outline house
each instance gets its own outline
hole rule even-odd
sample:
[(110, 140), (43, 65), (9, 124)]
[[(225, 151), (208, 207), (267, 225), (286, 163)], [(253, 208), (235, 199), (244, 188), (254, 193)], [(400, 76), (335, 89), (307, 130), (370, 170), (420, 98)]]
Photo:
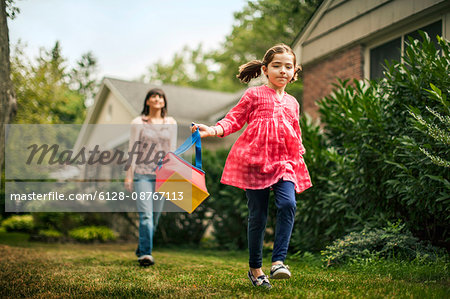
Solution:
[(303, 67), (303, 110), (314, 117), (318, 117), (316, 101), (331, 93), (333, 87), (332, 84), (337, 82), (337, 78), (345, 79), (349, 78), (362, 79), (376, 79), (383, 76), (383, 66), (385, 59), (400, 61), (408, 36), (419, 38), (418, 30), (426, 31), (431, 38), (439, 35), (450, 40), (450, 1), (442, 0), (324, 0), (300, 33), (293, 44), (293, 49)]
[[(168, 104), (168, 114), (176, 119), (178, 124), (178, 145), (190, 135), (190, 125), (192, 121), (211, 125), (223, 117), (237, 102), (243, 92), (233, 93), (221, 92), (169, 85), (156, 85), (133, 81), (129, 81), (105, 77), (102, 82), (93, 105), (89, 110), (76, 144), (75, 148), (85, 145), (99, 144), (99, 139), (104, 147), (113, 148), (128, 142), (129, 133), (129, 125), (134, 118), (139, 115), (142, 110), (145, 97), (148, 91), (153, 88), (160, 88), (166, 93)], [(225, 139), (212, 138), (203, 140), (205, 147), (212, 149), (220, 147), (229, 147), (235, 141), (231, 139)], [(90, 125), (128, 125), (126, 126), (117, 126), (109, 136), (97, 136)]]
[[(75, 143), (74, 151), (78, 152), (83, 148), (90, 150), (97, 146), (100, 151), (114, 151), (119, 150), (127, 154), (131, 121), (141, 113), (145, 97), (148, 91), (153, 88), (160, 88), (166, 93), (168, 114), (176, 119), (178, 135), (177, 142), (179, 146), (191, 134), (190, 127), (192, 121), (211, 125), (225, 116), (229, 109), (235, 105), (241, 96), (243, 92), (233, 93), (221, 92), (169, 85), (157, 85), (111, 78), (107, 77), (103, 79), (93, 105), (89, 110), (87, 116)], [(111, 165), (98, 166), (94, 167), (87, 165), (82, 171), (82, 178), (86, 180), (93, 179), (102, 180), (117, 179), (124, 176), (123, 166)], [(202, 139), (202, 147), (208, 149), (229, 148), (237, 138), (238, 134), (231, 138), (208, 138)]]

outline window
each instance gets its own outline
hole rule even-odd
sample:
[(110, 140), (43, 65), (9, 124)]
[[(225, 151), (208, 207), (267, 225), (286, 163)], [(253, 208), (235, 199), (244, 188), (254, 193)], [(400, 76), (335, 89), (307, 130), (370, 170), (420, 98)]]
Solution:
[(409, 42), (409, 36), (413, 38), (413, 39), (417, 39), (421, 41), (422, 39), (418, 31), (421, 30), (427, 33), (431, 39), (432, 39), (437, 49), (439, 46), (436, 37), (437, 35), (442, 36), (442, 22), (440, 19), (439, 21), (429, 25), (423, 27), (415, 31), (409, 33), (405, 36), (404, 41), (405, 45), (403, 46), (407, 47), (406, 42)]
[(370, 79), (382, 78), (385, 64), (385, 60), (390, 62), (394, 60), (399, 62), (401, 59), (402, 48), (406, 47), (405, 46), (409, 36), (421, 40), (420, 35), (418, 31), (421, 30), (427, 33), (434, 42), (436, 46), (438, 45), (436, 37), (437, 35), (442, 36), (442, 21), (440, 20), (436, 22), (426, 26), (420, 28), (407, 34), (401, 36), (393, 40), (387, 42), (374, 48), (370, 49), (370, 75), (369, 73)]
[(401, 50), (401, 38), (397, 38), (370, 50), (370, 79), (381, 78), (383, 75), (385, 60), (391, 61), (395, 60), (396, 61), (400, 61), (401, 55), (400, 56)]

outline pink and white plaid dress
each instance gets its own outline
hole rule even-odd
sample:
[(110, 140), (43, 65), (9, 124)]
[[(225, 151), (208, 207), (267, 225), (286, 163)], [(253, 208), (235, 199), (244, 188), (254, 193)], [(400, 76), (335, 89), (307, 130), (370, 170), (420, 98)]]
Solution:
[(305, 150), (302, 144), (301, 133), (299, 123), (299, 105), (295, 98), (285, 92), (280, 100), (275, 90), (265, 85), (256, 87), (249, 88), (242, 97), (237, 105), (231, 109), (225, 117), (216, 124), (222, 126), (225, 136), (240, 130), (247, 121), (248, 126), (232, 147), (227, 158), (221, 180), (222, 183), (244, 189), (262, 189), (272, 186), (282, 178), (287, 181), (292, 181), (295, 185), (296, 192), (300, 193), (312, 186), (309, 174), (302, 156)]

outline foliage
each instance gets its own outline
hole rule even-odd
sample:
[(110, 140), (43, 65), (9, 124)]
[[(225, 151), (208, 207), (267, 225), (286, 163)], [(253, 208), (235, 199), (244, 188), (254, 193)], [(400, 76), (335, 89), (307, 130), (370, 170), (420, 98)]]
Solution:
[(168, 245), (198, 245), (200, 242), (206, 230), (208, 223), (206, 215), (206, 208), (204, 204), (202, 204), (191, 214), (180, 212), (167, 212), (162, 214), (159, 221), (158, 227), (155, 233), (155, 245), (161, 244)]
[[(206, 183), (210, 196), (200, 207), (204, 207), (206, 211), (204, 220), (207, 224), (212, 226), (212, 239), (207, 245), (229, 250), (242, 250), (247, 248), (247, 222), (248, 216), (247, 199), (244, 190), (227, 185), (220, 184), (220, 181), (229, 149), (219, 149), (215, 151), (204, 150), (202, 154), (203, 162), (203, 168), (206, 174)], [(273, 242), (276, 210), (273, 195), (271, 194), (269, 205), (269, 210), (267, 226), (267, 230), (265, 236), (265, 241), (269, 243)]]
[(210, 210), (213, 229), (213, 236), (217, 245), (221, 248), (230, 249), (243, 249), (247, 248), (247, 218), (248, 214), (246, 194), (243, 190), (233, 187), (221, 184), (220, 181), (228, 151), (225, 149), (221, 149), (214, 152), (210, 151), (204, 151), (203, 156), (203, 163), (206, 174), (206, 179), (208, 191), (211, 195), (208, 200), (208, 206)]
[(95, 94), (99, 86), (99, 82), (97, 77), (98, 65), (98, 60), (91, 51), (89, 51), (81, 56), (81, 58), (76, 62), (76, 67), (72, 69), (68, 76), (71, 89), (76, 91), (83, 96), (84, 100), (84, 104), (88, 106), (93, 104)]
[(65, 240), (64, 235), (59, 231), (52, 229), (40, 229), (36, 235), (32, 235), (30, 236), (30, 240), (42, 242), (52, 242), (50, 243), (59, 242)]
[(47, 229), (45, 230), (39, 230), (38, 235), (47, 238), (53, 238), (57, 239), (63, 237), (63, 234), (60, 232), (56, 230), (52, 229)]
[(6, 13), (7, 17), (11, 19), (11, 20), (15, 19), (16, 16), (20, 13), (20, 9), (16, 6), (13, 5), (15, 5), (14, 1), (16, 0), (5, 0), (6, 8)]
[[(439, 39), (442, 55), (438, 55), (433, 43), (424, 33), (422, 42), (410, 41), (411, 45), (406, 49), (403, 64), (397, 63), (388, 66), (385, 73), (386, 78), (378, 82), (360, 81), (341, 81), (332, 94), (324, 98), (319, 104), (323, 129), (317, 124), (302, 122), (303, 141), (306, 149), (305, 161), (309, 168), (314, 186), (299, 197), (299, 208), (292, 243), (296, 250), (316, 250), (331, 241), (353, 231), (360, 231), (365, 225), (380, 227), (389, 220), (401, 219), (408, 229), (421, 240), (429, 240), (439, 246), (449, 246), (450, 206), (448, 168), (438, 166), (420, 151), (420, 147), (432, 148), (435, 156), (448, 157), (448, 146), (417, 130), (417, 122), (410, 113), (429, 109), (438, 113), (445, 118), (447, 114), (441, 102), (435, 99), (441, 91), (443, 99), (448, 97), (449, 75), (449, 43)], [(429, 115), (428, 122), (438, 125), (441, 119), (434, 114), (434, 120)], [(434, 86), (434, 93), (430, 93), (430, 83)]]
[[(450, 108), (445, 95), (441, 90), (430, 83), (432, 90), (429, 90), (431, 97), (441, 103), (442, 105), (438, 111), (427, 106), (426, 109), (430, 114), (427, 116), (423, 116), (418, 108), (410, 107), (410, 113), (416, 121), (415, 124), (416, 129), (434, 139), (434, 145), (427, 144), (420, 147), (420, 151), (426, 156), (436, 165), (448, 168), (450, 168), (450, 161), (446, 160), (446, 157), (449, 157), (450, 153), (449, 149), (450, 141)], [(440, 156), (429, 152), (433, 150), (434, 146), (434, 151), (442, 152)]]
[(235, 78), (239, 66), (253, 59), (261, 59), (269, 48), (275, 44), (280, 43), (292, 44), (297, 35), (309, 19), (315, 9), (322, 1), (318, 0), (296, 1), (268, 0), (261, 0), (257, 1), (249, 1), (242, 11), (235, 13), (234, 17), (235, 21), (232, 31), (226, 38), (220, 50), (215, 51), (214, 58), (220, 66), (219, 75), (232, 81), (236, 89), (243, 87)]
[(199, 245), (208, 227), (212, 226), (213, 230), (212, 232), (214, 240), (213, 245), (221, 248), (232, 249), (245, 249), (247, 245), (246, 228), (247, 210), (245, 193), (239, 189), (221, 184), (220, 180), (228, 151), (224, 149), (220, 149), (216, 151), (203, 150), (202, 155), (203, 165), (206, 175), (206, 182), (210, 197), (205, 200), (192, 214), (182, 213), (162, 213), (155, 236), (156, 240), (155, 244)]
[(44, 212), (40, 213), (33, 213), (33, 217), (35, 225), (38, 228), (46, 230), (55, 230), (60, 232), (66, 234), (72, 229), (79, 227), (82, 225), (87, 223), (91, 225), (101, 225), (106, 223), (100, 223), (92, 218), (99, 214), (93, 213), (89, 214), (90, 218), (86, 217), (88, 215), (81, 213), (50, 212)]
[(24, 53), (24, 46), (20, 43), (15, 46), (11, 59), (11, 75), (16, 94), (18, 108), (16, 117), (14, 121), (17, 123), (48, 124), (65, 123), (81, 123), (84, 119), (86, 110), (84, 104), (86, 97), (91, 95), (95, 87), (93, 81), (93, 75), (97, 62), (91, 53), (83, 55), (82, 59), (78, 62), (78, 66), (70, 70), (67, 69), (66, 60), (62, 55), (61, 43), (57, 42), (51, 50), (41, 49), (38, 57), (34, 60), (27, 58)]
[[(343, 180), (353, 173), (354, 160), (349, 157), (341, 155), (337, 152), (336, 148), (330, 147), (326, 138), (323, 133), (319, 124), (314, 122), (307, 115), (300, 120), (300, 125), (302, 129), (302, 140), (306, 150), (304, 158), (310, 174), (313, 185), (314, 186), (297, 196), (297, 209), (293, 232), (291, 239), (291, 246), (294, 251), (302, 250), (315, 251), (321, 250), (348, 227), (348, 222), (359, 217), (356, 210), (352, 209), (352, 203), (347, 201), (347, 195), (353, 190), (347, 189), (341, 189)], [(361, 218), (361, 228), (364, 221)]]
[(77, 241), (84, 242), (100, 241), (104, 242), (107, 241), (112, 241), (116, 239), (115, 233), (109, 228), (105, 226), (87, 226), (81, 227), (69, 231), (69, 236)]
[(407, 260), (412, 260), (419, 257), (423, 263), (428, 259), (433, 259), (437, 258), (437, 249), (432, 247), (426, 246), (419, 242), (409, 231), (405, 229), (405, 225), (398, 222), (395, 224), (389, 223), (388, 226), (381, 228), (365, 228), (359, 232), (352, 232), (342, 238), (336, 240), (323, 251), (324, 261), (327, 262), (327, 266), (349, 262), (357, 262), (381, 258), (395, 258)]
[(217, 67), (210, 53), (204, 51), (201, 43), (195, 48), (190, 48), (186, 46), (172, 57), (168, 63), (165, 63), (161, 60), (148, 67), (148, 74), (141, 76), (141, 80), (148, 82), (168, 84), (172, 84), (182, 86), (187, 86), (205, 89), (217, 89), (226, 91), (232, 88), (227, 80), (220, 76), (218, 76)]
[(1, 225), (6, 231), (11, 232), (30, 232), (32, 231), (34, 227), (33, 216), (31, 215), (14, 215), (10, 217), (3, 220)]
[[(235, 22), (232, 31), (227, 37), (219, 49), (204, 51), (201, 44), (193, 49), (185, 47), (174, 55), (167, 65), (160, 61), (150, 66), (148, 74), (143, 76), (143, 81), (158, 81), (165, 83), (226, 91), (236, 91), (244, 87), (236, 78), (239, 66), (253, 59), (262, 59), (267, 49), (277, 43), (292, 44), (300, 29), (304, 26), (316, 7), (323, 1), (319, 0), (295, 1), (267, 0), (260, 0), (258, 1), (249, 1), (242, 11), (236, 12), (234, 16)], [(302, 84), (289, 85), (288, 91), (300, 100), (301, 97)]]
[(422, 42), (410, 39), (410, 44), (406, 49), (402, 64), (398, 66), (389, 66), (386, 72), (386, 80), (380, 83), (386, 95), (386, 102), (386, 130), (389, 138), (384, 148), (387, 153), (383, 170), (386, 178), (384, 188), (387, 200), (391, 201), (394, 208), (413, 233), (422, 239), (430, 240), (436, 244), (449, 247), (450, 238), (448, 229), (450, 225), (450, 188), (448, 168), (437, 166), (420, 151), (420, 147), (429, 144), (429, 148), (438, 156), (447, 157), (449, 152), (448, 146), (416, 130), (414, 119), (410, 114), (408, 108), (412, 107), (421, 111), (425, 111), (426, 107), (435, 111), (448, 114), (448, 110), (445, 112), (440, 101), (436, 101), (435, 96), (429, 92), (430, 84), (434, 85), (437, 90), (442, 90), (442, 98), (448, 98), (449, 94), (450, 79), (448, 75), (450, 70), (450, 46), (448, 41), (438, 38), (440, 49), (436, 49), (434, 44), (426, 34), (421, 31)]

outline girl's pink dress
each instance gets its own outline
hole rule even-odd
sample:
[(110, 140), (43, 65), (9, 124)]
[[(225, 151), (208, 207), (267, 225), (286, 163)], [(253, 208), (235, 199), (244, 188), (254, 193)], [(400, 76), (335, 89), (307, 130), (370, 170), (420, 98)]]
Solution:
[(308, 171), (302, 156), (305, 150), (302, 144), (301, 133), (299, 123), (299, 105), (295, 98), (285, 92), (280, 100), (275, 90), (265, 85), (256, 87), (249, 88), (242, 97), (237, 105), (221, 120), (216, 124), (222, 126), (225, 136), (240, 130), (247, 121), (248, 126), (235, 143), (229, 153), (221, 179), (222, 183), (244, 189), (262, 189), (272, 186), (281, 179), (295, 183), (295, 189), (298, 194), (312, 186)]

